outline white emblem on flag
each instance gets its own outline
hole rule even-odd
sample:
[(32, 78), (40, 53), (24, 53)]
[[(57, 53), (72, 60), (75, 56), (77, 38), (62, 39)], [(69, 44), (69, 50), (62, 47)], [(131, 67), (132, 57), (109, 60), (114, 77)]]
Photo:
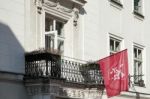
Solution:
[(123, 66), (123, 65), (122, 63), (119, 67), (118, 69), (117, 66), (111, 69), (110, 74), (114, 74), (112, 78), (113, 80), (117, 80), (124, 77), (125, 75), (121, 70)]

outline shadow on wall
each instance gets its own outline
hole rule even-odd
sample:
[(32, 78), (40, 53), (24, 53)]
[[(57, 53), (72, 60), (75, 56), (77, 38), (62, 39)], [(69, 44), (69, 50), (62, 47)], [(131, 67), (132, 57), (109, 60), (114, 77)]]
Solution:
[[(24, 73), (25, 68), (24, 51), (23, 47), (22, 47), (17, 38), (18, 37), (21, 36), (19, 37), (23, 37), (24, 33), (21, 33), (17, 34), (17, 37), (14, 35), (17, 33), (15, 33), (11, 30), (9, 26), (3, 23), (0, 23), (0, 72), (7, 72), (20, 73)], [(21, 39), (24, 40), (24, 38)]]

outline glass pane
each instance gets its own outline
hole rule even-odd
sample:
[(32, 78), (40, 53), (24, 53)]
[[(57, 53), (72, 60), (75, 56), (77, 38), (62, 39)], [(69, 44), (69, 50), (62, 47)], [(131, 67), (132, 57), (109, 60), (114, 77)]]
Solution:
[(45, 31), (47, 32), (48, 31), (52, 31), (53, 29), (53, 20), (49, 18), (45, 18)]
[(139, 75), (142, 75), (142, 63), (140, 62), (138, 62), (138, 69)]
[(138, 6), (140, 0), (134, 0), (134, 6)]
[(141, 12), (142, 5), (142, 1), (140, 0), (134, 0), (134, 10), (140, 12)]
[(138, 49), (134, 48), (134, 58), (137, 58), (137, 50)]
[(134, 75), (138, 75), (138, 62), (136, 61), (134, 61)]
[(120, 42), (116, 41), (115, 44), (115, 51), (119, 51), (120, 49)]
[(142, 80), (142, 63), (140, 62), (138, 63), (138, 67), (139, 71), (138, 69), (139, 74), (138, 72), (139, 78), (138, 80), (140, 80), (138, 81)]
[(138, 83), (138, 62), (136, 61), (134, 61), (134, 83)]
[(138, 58), (141, 59), (142, 59), (142, 51), (140, 50), (138, 50)]
[(56, 24), (56, 29), (58, 33), (58, 35), (63, 36), (63, 23), (57, 21)]
[(64, 47), (64, 41), (60, 40), (58, 40), (58, 50), (62, 53), (63, 53)]
[(54, 49), (54, 38), (53, 37), (49, 35), (45, 35), (45, 47), (47, 50), (51, 50)]
[(110, 39), (110, 51), (114, 51), (114, 40)]

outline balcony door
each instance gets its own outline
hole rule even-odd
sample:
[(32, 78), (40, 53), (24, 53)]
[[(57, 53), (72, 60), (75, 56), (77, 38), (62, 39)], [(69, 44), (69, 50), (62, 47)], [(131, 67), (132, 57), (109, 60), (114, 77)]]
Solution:
[(62, 54), (64, 50), (64, 23), (57, 19), (58, 18), (53, 17), (48, 14), (46, 14), (45, 21), (45, 49), (46, 49), (50, 51), (57, 51), (61, 53)]

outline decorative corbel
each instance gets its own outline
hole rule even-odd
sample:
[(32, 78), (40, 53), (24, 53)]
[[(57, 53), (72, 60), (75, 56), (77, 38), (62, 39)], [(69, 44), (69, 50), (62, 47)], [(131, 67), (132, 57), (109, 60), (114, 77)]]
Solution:
[(79, 11), (77, 10), (75, 10), (74, 13), (74, 22), (73, 20), (74, 23), (75, 28), (78, 24), (79, 15)]
[(35, 4), (37, 8), (37, 11), (40, 15), (42, 10), (42, 5), (44, 2), (44, 0), (35, 0)]

